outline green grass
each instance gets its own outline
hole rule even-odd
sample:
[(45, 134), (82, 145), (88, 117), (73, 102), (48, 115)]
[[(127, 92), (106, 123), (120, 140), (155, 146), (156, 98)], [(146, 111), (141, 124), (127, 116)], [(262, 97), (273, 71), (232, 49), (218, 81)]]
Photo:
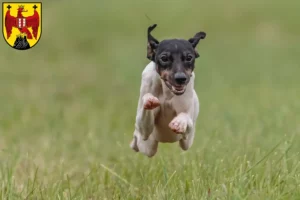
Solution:
[[(242, 1), (232, 0), (226, 2), (214, 0), (201, 3), (195, 0), (129, 1), (88, 0), (83, 2), (77, 1), (63, 1), (43, 2), (43, 33), (39, 44), (29, 51), (21, 52), (8, 47), (4, 40), (0, 40), (0, 199), (150, 199), (215, 199), (285, 200), (300, 199), (300, 86), (300, 56), (299, 1), (293, 0)], [(133, 133), (141, 73), (148, 61), (146, 57), (146, 28), (156, 22), (159, 27), (152, 33), (159, 39), (174, 37), (190, 38), (198, 31), (205, 31), (208, 37), (199, 44), (200, 59), (196, 62), (196, 88), (201, 104), (194, 145), (185, 153), (175, 144), (160, 144), (158, 154), (150, 159), (134, 152), (128, 147)]]

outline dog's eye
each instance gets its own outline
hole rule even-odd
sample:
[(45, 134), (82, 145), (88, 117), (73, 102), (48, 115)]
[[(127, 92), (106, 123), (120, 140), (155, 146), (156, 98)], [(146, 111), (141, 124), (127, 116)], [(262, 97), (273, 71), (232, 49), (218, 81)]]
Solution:
[(162, 62), (168, 62), (169, 60), (167, 56), (166, 55), (162, 55), (160, 58)]
[(189, 62), (191, 62), (193, 58), (193, 56), (189, 55), (186, 57), (186, 61)]

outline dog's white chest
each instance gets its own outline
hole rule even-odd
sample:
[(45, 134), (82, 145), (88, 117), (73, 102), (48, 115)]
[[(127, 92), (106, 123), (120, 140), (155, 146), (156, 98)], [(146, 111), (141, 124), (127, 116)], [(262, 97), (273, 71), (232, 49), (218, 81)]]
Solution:
[(179, 141), (182, 137), (182, 136), (175, 133), (169, 128), (169, 125), (172, 120), (177, 114), (176, 110), (174, 108), (172, 100), (167, 100), (162, 97), (163, 98), (159, 98), (159, 99), (161, 103), (159, 111), (156, 115), (155, 118), (154, 136), (158, 142), (174, 142)]
[(159, 99), (161, 103), (159, 110), (159, 113), (158, 111), (156, 118), (157, 120), (160, 119), (158, 122), (160, 122), (162, 121), (161, 117), (162, 119), (163, 117), (163, 121), (170, 122), (176, 115), (176, 111), (172, 105), (172, 101), (163, 99), (161, 98), (159, 98)]

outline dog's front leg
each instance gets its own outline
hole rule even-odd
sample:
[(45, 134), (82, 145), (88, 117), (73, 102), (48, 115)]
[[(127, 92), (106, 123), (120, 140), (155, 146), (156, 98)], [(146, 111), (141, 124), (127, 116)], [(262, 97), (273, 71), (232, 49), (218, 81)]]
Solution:
[(190, 148), (193, 143), (195, 130), (195, 125), (192, 120), (188, 113), (181, 113), (175, 117), (170, 123), (169, 126), (171, 130), (178, 134), (182, 134), (182, 139), (180, 139), (179, 143), (181, 148), (184, 150), (186, 150)]
[(150, 93), (146, 93), (141, 99), (141, 105), (138, 111), (136, 119), (136, 128), (141, 135), (141, 136), (143, 140), (147, 140), (150, 135), (153, 131), (154, 127), (154, 119), (155, 121), (154, 109), (160, 105), (159, 100)]
[(159, 111), (159, 107), (160, 103), (157, 97), (161, 83), (160, 79), (155, 70), (155, 63), (150, 63), (144, 70), (142, 74), (142, 78), (138, 103), (137, 113), (136, 118), (134, 135), (132, 141), (130, 145), (132, 149), (138, 152), (144, 153), (146, 155), (150, 157), (156, 153), (158, 144), (153, 135), (151, 135), (154, 129), (155, 116)]
[(150, 93), (146, 93), (140, 100), (136, 119), (134, 136), (132, 141), (130, 145), (132, 149), (136, 151), (137, 152), (139, 151), (150, 157), (154, 156), (157, 151), (158, 143), (153, 137), (153, 134), (151, 138), (151, 135), (152, 131), (153, 133), (155, 116), (154, 109), (160, 105), (159, 100), (151, 94)]

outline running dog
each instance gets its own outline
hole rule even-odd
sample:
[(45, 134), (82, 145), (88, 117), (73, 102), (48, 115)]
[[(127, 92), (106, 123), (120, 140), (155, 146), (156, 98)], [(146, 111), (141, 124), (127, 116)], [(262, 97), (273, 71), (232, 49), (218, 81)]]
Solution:
[(196, 47), (201, 39), (207, 37), (205, 32), (197, 32), (194, 37), (188, 40), (182, 39), (168, 39), (160, 42), (151, 35), (151, 33), (157, 25), (155, 24), (148, 28), (147, 58), (151, 61), (142, 72), (142, 78), (135, 125), (135, 129), (130, 147), (137, 152), (141, 152), (150, 158), (156, 154), (158, 147), (158, 143), (173, 143), (179, 141), (180, 149), (187, 150), (192, 146), (194, 138), (196, 121), (199, 113), (200, 104), (196, 93), (194, 89), (194, 82), (195, 78), (194, 69), (195, 60), (199, 57)]

